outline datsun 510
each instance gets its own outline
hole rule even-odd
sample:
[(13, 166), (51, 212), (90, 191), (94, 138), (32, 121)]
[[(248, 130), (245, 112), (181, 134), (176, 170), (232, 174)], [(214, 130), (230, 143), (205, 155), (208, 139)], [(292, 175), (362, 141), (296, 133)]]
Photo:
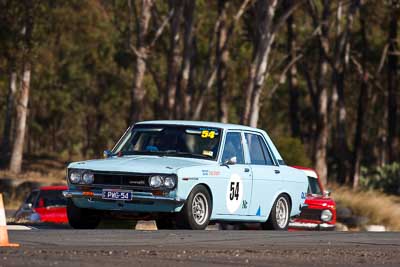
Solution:
[(308, 186), (307, 176), (303, 171), (287, 166), (267, 133), (260, 129), (231, 124), (191, 121), (149, 121), (137, 123), (129, 127), (111, 151), (105, 151), (105, 159), (90, 160), (72, 163), (68, 166), (67, 173), (68, 190), (64, 191), (64, 196), (68, 198), (67, 211), (69, 222), (73, 228), (95, 228), (104, 216), (112, 212), (143, 214), (156, 220), (159, 229), (205, 229), (210, 221), (237, 222), (260, 222), (265, 229), (286, 230), (291, 217), (299, 214), (304, 204)]

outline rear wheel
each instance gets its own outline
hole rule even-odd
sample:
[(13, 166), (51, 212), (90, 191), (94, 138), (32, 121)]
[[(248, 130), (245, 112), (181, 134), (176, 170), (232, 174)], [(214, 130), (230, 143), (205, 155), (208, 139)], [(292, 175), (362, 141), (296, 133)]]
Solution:
[(287, 195), (283, 194), (276, 199), (276, 200), (273, 206), (268, 219), (266, 222), (262, 224), (262, 228), (266, 230), (287, 230), (291, 211), (291, 207), (289, 199)]
[(212, 203), (210, 194), (208, 190), (203, 185), (198, 185), (193, 189), (180, 213), (178, 214), (176, 223), (178, 228), (187, 229), (200, 230), (204, 230), (208, 226), (210, 219), (212, 208)]
[(83, 209), (76, 206), (71, 199), (68, 199), (67, 204), (67, 213), (68, 219), (70, 226), (76, 229), (95, 229), (99, 224), (101, 220), (100, 212), (96, 210), (87, 209)]

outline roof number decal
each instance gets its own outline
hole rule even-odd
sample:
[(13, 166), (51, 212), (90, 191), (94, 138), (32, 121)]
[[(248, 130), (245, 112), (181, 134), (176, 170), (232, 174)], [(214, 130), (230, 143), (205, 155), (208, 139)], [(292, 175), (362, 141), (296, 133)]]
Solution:
[(203, 130), (201, 133), (201, 137), (204, 138), (208, 138), (212, 139), (214, 138), (216, 134), (215, 131), (211, 130), (212, 131), (207, 130)]

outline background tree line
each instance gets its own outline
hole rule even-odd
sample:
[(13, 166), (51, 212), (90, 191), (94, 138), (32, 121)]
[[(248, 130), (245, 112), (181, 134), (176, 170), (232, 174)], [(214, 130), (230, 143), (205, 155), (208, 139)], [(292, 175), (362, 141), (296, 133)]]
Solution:
[(166, 1), (144, 0), (72, 0), (68, 1), (0, 0), (0, 125), (2, 167), (20, 173), (23, 154), (32, 155), (52, 154), (65, 159), (84, 158), (100, 155), (105, 148), (110, 148), (128, 125), (136, 121), (151, 119), (185, 119), (218, 121), (244, 124), (267, 129), (277, 143), (289, 164), (313, 165), (323, 178), (357, 187), (359, 183), (361, 166), (380, 166), (398, 161), (400, 156), (398, 103), (400, 98), (398, 67), (398, 35), (399, 1), (361, 0), (172, 0)]

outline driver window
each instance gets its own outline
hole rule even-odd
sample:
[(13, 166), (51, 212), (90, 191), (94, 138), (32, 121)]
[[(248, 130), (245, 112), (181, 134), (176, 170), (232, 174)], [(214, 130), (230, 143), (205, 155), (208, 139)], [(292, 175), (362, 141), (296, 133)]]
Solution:
[(241, 133), (237, 132), (229, 132), (226, 137), (224, 149), (222, 157), (222, 162), (225, 162), (233, 157), (236, 157), (237, 163), (238, 164), (244, 164), (244, 156), (242, 142), (241, 137)]

